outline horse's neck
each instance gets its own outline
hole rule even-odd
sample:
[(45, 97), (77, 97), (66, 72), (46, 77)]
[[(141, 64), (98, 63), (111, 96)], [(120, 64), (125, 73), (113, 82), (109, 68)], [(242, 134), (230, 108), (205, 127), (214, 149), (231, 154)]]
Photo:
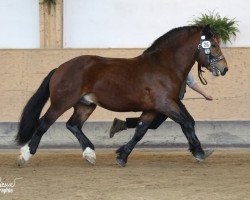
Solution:
[[(175, 65), (173, 66), (176, 72), (177, 73), (181, 76), (186, 77), (189, 72), (194, 64), (196, 59), (197, 47), (198, 47), (200, 34), (198, 31), (197, 34), (193, 34), (193, 35), (186, 38), (183, 38), (182, 41), (178, 41), (178, 45), (176, 46), (175, 46), (174, 50), (166, 48), (161, 50), (163, 51), (160, 53), (162, 54), (161, 58), (164, 59), (168, 58), (166, 57), (168, 56), (163, 54), (169, 54), (170, 50), (174, 55), (174, 60)], [(165, 66), (168, 67), (170, 66)]]

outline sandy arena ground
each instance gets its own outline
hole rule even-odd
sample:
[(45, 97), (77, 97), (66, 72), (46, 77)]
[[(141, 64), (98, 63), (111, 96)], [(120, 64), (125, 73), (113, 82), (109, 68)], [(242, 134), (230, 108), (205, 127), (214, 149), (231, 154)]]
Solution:
[(17, 180), (13, 189), (13, 193), (0, 194), (0, 199), (37, 200), (43, 199), (50, 200), (64, 199), (89, 200), (159, 200), (225, 200), (250, 200), (250, 149), (217, 149), (213, 155), (205, 162), (200, 164), (196, 163), (192, 156), (185, 149), (138, 149), (133, 152), (125, 168), (118, 167), (115, 162), (115, 150), (97, 150), (97, 162), (95, 166), (92, 166), (82, 159), (81, 150), (39, 150), (38, 152), (26, 166), (20, 168), (15, 165), (16, 158), (18, 154), (18, 150), (0, 150), (0, 187), (5, 183), (11, 183), (16, 178), (20, 177), (23, 179)]

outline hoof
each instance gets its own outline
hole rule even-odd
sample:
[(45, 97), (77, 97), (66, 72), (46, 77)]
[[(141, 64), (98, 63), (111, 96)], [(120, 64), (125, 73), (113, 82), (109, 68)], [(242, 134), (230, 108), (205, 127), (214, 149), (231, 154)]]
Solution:
[(117, 164), (121, 167), (125, 167), (126, 166), (126, 162), (122, 159), (121, 158), (117, 158), (116, 160)]
[(17, 160), (16, 163), (18, 167), (20, 167), (26, 164), (26, 163), (25, 159), (21, 156), (23, 155), (20, 155)]
[(96, 156), (95, 151), (88, 147), (84, 150), (83, 155), (84, 159), (86, 159), (90, 164), (95, 165), (96, 160)]
[(28, 162), (32, 156), (31, 152), (30, 154), (30, 149), (27, 143), (25, 146), (21, 147), (20, 152), (20, 156), (18, 157), (17, 164), (18, 166), (22, 166)]
[(213, 149), (206, 149), (205, 151), (204, 149), (204, 154), (199, 154), (195, 156), (195, 159), (198, 160), (196, 161), (200, 163), (204, 161), (205, 161), (205, 159), (209, 157), (214, 151)]

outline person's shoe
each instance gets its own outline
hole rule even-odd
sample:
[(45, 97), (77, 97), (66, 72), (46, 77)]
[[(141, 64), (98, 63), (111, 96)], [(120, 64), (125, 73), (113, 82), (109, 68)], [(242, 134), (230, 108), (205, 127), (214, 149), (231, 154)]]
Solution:
[(112, 125), (110, 129), (110, 138), (112, 138), (115, 134), (115, 133), (119, 132), (123, 130), (126, 130), (127, 129), (126, 124), (126, 122), (119, 119), (115, 118)]

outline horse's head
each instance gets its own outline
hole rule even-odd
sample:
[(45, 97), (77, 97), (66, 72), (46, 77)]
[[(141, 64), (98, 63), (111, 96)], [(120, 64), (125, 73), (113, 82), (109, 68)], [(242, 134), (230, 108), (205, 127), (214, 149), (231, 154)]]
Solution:
[(200, 38), (200, 42), (198, 46), (198, 54), (197, 61), (199, 66), (206, 67), (214, 76), (218, 76), (220, 75), (224, 76), (228, 70), (228, 68), (226, 60), (223, 55), (218, 42), (217, 41), (214, 37), (211, 31), (209, 26), (207, 26), (202, 30), (202, 34)]

